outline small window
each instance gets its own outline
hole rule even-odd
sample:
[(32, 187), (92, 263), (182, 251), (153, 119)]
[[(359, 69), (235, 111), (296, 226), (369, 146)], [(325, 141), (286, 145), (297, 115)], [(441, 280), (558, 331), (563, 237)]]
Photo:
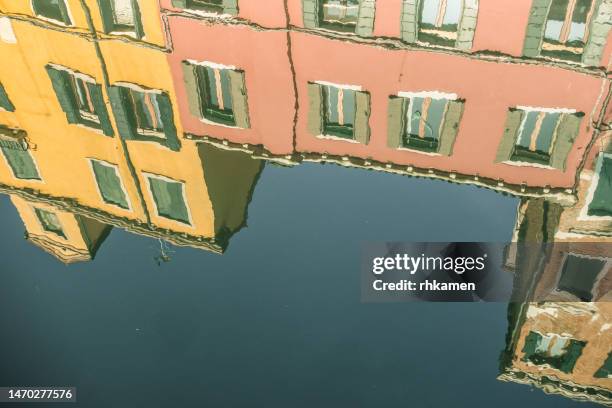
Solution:
[(137, 0), (99, 0), (101, 13), (105, 32), (114, 34), (121, 33), (125, 33), (138, 38), (142, 38), (144, 34), (143, 32), (139, 6)]
[(519, 128), (518, 135), (510, 161), (528, 162), (546, 165), (550, 163), (552, 149), (554, 142), (561, 114), (556, 112), (525, 111)]
[(409, 99), (407, 113), (406, 128), (403, 137), (401, 147), (431, 152), (437, 152), (438, 150), (446, 111), (448, 103), (448, 99), (437, 99), (429, 97), (415, 97)]
[(56, 21), (66, 25), (71, 25), (71, 21), (65, 0), (32, 0), (32, 3), (34, 11), (37, 16)]
[(51, 233), (61, 237), (65, 239), (66, 236), (63, 230), (60, 222), (56, 214), (46, 210), (38, 208), (35, 208), (35, 213), (38, 219), (43, 230)]
[(159, 176), (151, 175), (147, 175), (149, 188), (154, 200), (158, 216), (180, 222), (186, 224), (191, 225), (189, 213), (186, 203), (185, 196), (184, 183)]
[(27, 180), (41, 180), (38, 170), (32, 157), (29, 151), (20, 148), (15, 144), (8, 146), (2, 145), (0, 148), (15, 178)]
[(103, 162), (98, 160), (90, 160), (100, 195), (105, 203), (114, 205), (124, 209), (128, 209), (130, 208), (124, 188), (121, 181), (117, 166), (112, 164)]
[(593, 10), (593, 0), (552, 0), (546, 21), (544, 36), (541, 53), (543, 55), (561, 59), (579, 62), (581, 61), (585, 45), (587, 43), (589, 34), (589, 20)]
[(86, 75), (72, 71), (66, 68), (49, 64), (46, 68), (56, 94), (58, 101), (66, 115), (68, 123), (78, 124), (97, 129), (101, 129), (105, 135), (113, 136), (114, 132), (110, 120), (100, 85), (96, 83), (94, 79)]
[(351, 89), (340, 88), (329, 85), (322, 86), (323, 94), (323, 112), (324, 134), (349, 139), (354, 139), (354, 132), (356, 105), (356, 91)]
[(453, 47), (456, 43), (459, 24), (462, 16), (463, 8), (462, 0), (424, 0), (420, 2), (418, 40), (427, 43)]
[(523, 352), (524, 354), (523, 361), (528, 361), (536, 365), (546, 365), (566, 373), (571, 373), (578, 359), (581, 355), (586, 342), (576, 340), (568, 337), (555, 334), (542, 334), (532, 331), (526, 336)]
[(230, 73), (230, 69), (214, 68), (209, 66), (197, 65), (196, 72), (200, 97), (202, 101), (202, 113), (205, 118), (211, 121), (232, 126), (236, 125), (232, 95)]
[(359, 0), (321, 0), (321, 4), (320, 27), (326, 28), (338, 31), (355, 32), (359, 16), (359, 12), (360, 4)]
[(557, 286), (557, 290), (567, 292), (577, 297), (583, 301), (589, 302), (593, 300), (594, 294), (594, 288), (599, 276), (606, 264), (606, 260), (584, 257), (568, 254), (563, 265), (560, 278)]
[(594, 375), (595, 378), (612, 378), (612, 352), (608, 354), (607, 358), (601, 367)]
[(142, 136), (146, 136), (165, 139), (164, 128), (164, 123), (162, 119), (158, 98), (159, 93), (151, 91), (142, 91), (126, 88), (129, 102), (133, 113), (136, 125), (136, 132)]
[(598, 217), (612, 217), (612, 156), (606, 155), (602, 155), (596, 169), (597, 175), (597, 180), (595, 189), (593, 193), (592, 199), (588, 206), (588, 215)]
[(0, 84), (0, 109), (7, 111), (12, 112), (15, 110), (14, 106), (10, 100), (2, 84)]

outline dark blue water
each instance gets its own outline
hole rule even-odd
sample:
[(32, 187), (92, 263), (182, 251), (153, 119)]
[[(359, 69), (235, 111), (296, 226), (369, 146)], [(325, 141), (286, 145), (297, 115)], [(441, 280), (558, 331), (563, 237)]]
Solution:
[(0, 385), (76, 385), (80, 407), (556, 407), (590, 406), (519, 385), (496, 381), (499, 354), (504, 347), (507, 327), (506, 304), (368, 304), (360, 302), (360, 244), (364, 241), (510, 241), (518, 200), (483, 189), (332, 166), (305, 164), (293, 169), (266, 166), (249, 207), (248, 227), (235, 235), (226, 254), (221, 256), (194, 249), (171, 248), (171, 261), (157, 266), (160, 242), (114, 229), (93, 262), (66, 266), (23, 239), (23, 225), (7, 197), (0, 197), (0, 246), (3, 259), (0, 276)]

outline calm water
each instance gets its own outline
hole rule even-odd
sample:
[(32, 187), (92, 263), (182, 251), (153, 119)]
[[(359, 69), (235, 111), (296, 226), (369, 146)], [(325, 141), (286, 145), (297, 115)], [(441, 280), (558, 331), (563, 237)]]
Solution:
[(168, 247), (171, 261), (157, 265), (160, 242), (114, 228), (93, 262), (65, 266), (23, 238), (23, 224), (7, 197), (0, 197), (2, 264), (0, 278), (1, 369), (0, 385), (73, 385), (78, 387), (78, 406), (95, 407), (127, 406), (134, 407), (202, 406), (219, 407), (358, 407), (441, 407), (445, 406), (550, 407), (590, 406), (517, 384), (498, 382), (498, 358), (505, 344), (507, 304), (365, 304), (360, 301), (359, 252), (362, 241), (510, 241), (519, 201), (485, 189), (325, 165), (305, 164), (293, 169), (267, 165), (258, 183), (249, 209), (248, 226), (233, 237), (227, 252), (221, 256), (194, 249)]

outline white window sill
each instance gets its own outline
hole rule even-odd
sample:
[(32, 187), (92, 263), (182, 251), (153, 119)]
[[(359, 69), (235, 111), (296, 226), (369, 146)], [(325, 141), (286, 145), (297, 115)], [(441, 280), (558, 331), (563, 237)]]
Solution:
[(338, 136), (321, 134), (316, 136), (318, 139), (322, 139), (340, 141), (356, 144), (361, 144), (360, 142), (354, 139), (350, 139), (339, 137)]
[(399, 147), (394, 150), (403, 151), (412, 152), (434, 157), (443, 157), (443, 155), (439, 153), (435, 152), (428, 152), (420, 150), (407, 148), (405, 147)]
[(237, 126), (228, 125), (220, 123), (204, 118), (200, 118), (200, 121), (205, 124), (209, 125), (222, 127), (230, 129), (245, 129)]
[(550, 170), (559, 170), (549, 165), (545, 165), (536, 163), (528, 162), (517, 161), (513, 161), (507, 160), (509, 161), (504, 161), (501, 163), (517, 167), (531, 167)]

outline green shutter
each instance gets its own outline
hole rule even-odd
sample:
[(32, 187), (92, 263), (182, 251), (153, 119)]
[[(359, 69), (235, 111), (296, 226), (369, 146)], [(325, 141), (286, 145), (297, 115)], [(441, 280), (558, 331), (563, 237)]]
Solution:
[(250, 125), (247, 92), (245, 80), (245, 75), (244, 71), (228, 70), (228, 75), (230, 79), (232, 103), (235, 122), (237, 127), (246, 129), (250, 127)]
[(98, 0), (98, 4), (102, 20), (103, 25), (103, 29), (105, 33), (109, 33), (113, 31), (114, 24), (113, 11), (109, 0)]
[(609, 353), (607, 358), (602, 367), (595, 373), (594, 377), (597, 378), (610, 378), (612, 375), (612, 352), (610, 353)]
[(553, 149), (552, 151), (550, 165), (556, 169), (565, 170), (567, 157), (579, 133), (581, 120), (583, 115), (579, 114), (563, 114), (560, 119), (560, 123), (558, 127)]
[(369, 120), (371, 112), (371, 98), (368, 92), (355, 92), (356, 106), (354, 128), (354, 137), (357, 142), (368, 145), (371, 131), (370, 132)]
[(593, 198), (588, 207), (588, 215), (593, 216), (612, 216), (612, 157), (601, 155), (596, 168), (598, 176), (598, 183), (593, 195)]
[(107, 109), (106, 104), (103, 97), (101, 86), (97, 84), (88, 83), (87, 85), (89, 89), (94, 110), (100, 121), (101, 128), (104, 134), (108, 136), (113, 136), (114, 132), (108, 113)]
[(478, 0), (464, 0), (463, 11), (461, 19), (459, 24), (456, 43), (456, 48), (466, 51), (471, 51), (477, 23), (478, 7)]
[(537, 348), (539, 342), (540, 342), (542, 338), (541, 334), (531, 331), (528, 334), (525, 339), (525, 343), (522, 351), (524, 355), (523, 361), (527, 361), (535, 352)]
[(163, 125), (163, 129), (166, 139), (165, 145), (170, 149), (174, 151), (180, 151), (180, 143), (177, 136), (177, 130), (175, 125), (172, 105), (169, 96), (165, 93), (160, 94), (156, 94), (156, 100), (158, 104)]
[(134, 21), (135, 33), (138, 39), (142, 39), (145, 35), (145, 34), (142, 21), (142, 17), (139, 4), (138, 5), (138, 0), (131, 0), (132, 7), (133, 11)]
[(322, 86), (315, 83), (308, 83), (309, 106), (308, 123), (308, 130), (310, 134), (318, 136), (323, 134), (323, 122), (322, 105), (323, 101), (322, 94)]
[(116, 170), (114, 166), (103, 164), (97, 161), (93, 160), (91, 162), (95, 178), (104, 202), (116, 205), (127, 210), (129, 208), (126, 196), (122, 188), (121, 183)]
[(190, 113), (195, 117), (202, 118), (202, 114), (201, 99), (199, 93), (199, 89), (196, 71), (197, 67), (187, 61), (183, 61), (182, 66), (184, 83), (187, 96)]
[(174, 7), (181, 8), (187, 8), (187, 0), (172, 0), (172, 4)]
[(496, 162), (503, 162), (509, 160), (513, 152), (521, 122), (523, 118), (524, 112), (520, 110), (511, 108), (508, 112), (503, 136), (500, 143), (495, 161)]
[(229, 14), (234, 16), (238, 15), (238, 0), (223, 0), (223, 9), (225, 14)]
[(361, 0), (359, 11), (357, 26), (355, 32), (359, 35), (365, 37), (370, 37), (373, 35), (375, 16), (375, 12), (376, 4), (375, 0)]
[(578, 359), (581, 355), (582, 351), (586, 344), (585, 342), (573, 340), (570, 340), (570, 343), (567, 348), (567, 352), (563, 356), (561, 364), (559, 368), (562, 372), (567, 373), (572, 372), (575, 365)]
[(136, 139), (136, 135), (134, 119), (132, 110), (127, 100), (127, 94), (128, 90), (118, 86), (110, 86), (108, 89), (109, 96), (115, 120), (120, 137), (126, 140), (131, 140)]
[(46, 69), (50, 78), (59, 103), (60, 103), (62, 109), (65, 113), (67, 117), (68, 123), (74, 124), (75, 123), (79, 123), (80, 118), (76, 108), (76, 103), (74, 95), (69, 82), (69, 73), (65, 71), (56, 69), (47, 64)]
[(418, 0), (404, 0), (403, 4), (401, 20), (401, 37), (403, 41), (410, 43), (414, 43), (417, 41), (418, 25), (419, 18), (418, 17), (418, 12), (419, 4)]
[(183, 183), (163, 180), (157, 178), (149, 177), (148, 179), (150, 188), (157, 207), (157, 212), (159, 216), (188, 224), (190, 224), (188, 212), (183, 195)]
[(387, 139), (387, 145), (389, 148), (396, 149), (400, 147), (402, 142), (402, 137), (404, 133), (406, 125), (406, 113), (407, 99), (405, 98), (394, 96), (389, 97), (387, 125), (388, 126)]
[(452, 154), (454, 143), (458, 134), (459, 126), (463, 114), (464, 106), (464, 101), (458, 100), (454, 101), (449, 101), (441, 133), (440, 146), (438, 152), (443, 155), (448, 156)]
[(4, 87), (0, 83), (0, 108), (1, 108), (7, 111), (12, 112), (16, 109), (10, 100), (6, 92)]
[(552, 0), (533, 0), (529, 18), (526, 31), (526, 35), (523, 48), (523, 55), (527, 57), (534, 57), (539, 56), (548, 14)]
[(319, 25), (319, 0), (302, 0), (303, 12), (303, 23), (305, 28), (317, 28)]
[(600, 66), (603, 51), (606, 44), (611, 25), (612, 5), (612, 0), (599, 0), (595, 14), (592, 19), (589, 30), (589, 38), (583, 52), (582, 62), (586, 65), (591, 66)]
[(6, 147), (0, 147), (16, 179), (40, 180), (40, 176), (29, 151), (20, 149), (19, 150)]

